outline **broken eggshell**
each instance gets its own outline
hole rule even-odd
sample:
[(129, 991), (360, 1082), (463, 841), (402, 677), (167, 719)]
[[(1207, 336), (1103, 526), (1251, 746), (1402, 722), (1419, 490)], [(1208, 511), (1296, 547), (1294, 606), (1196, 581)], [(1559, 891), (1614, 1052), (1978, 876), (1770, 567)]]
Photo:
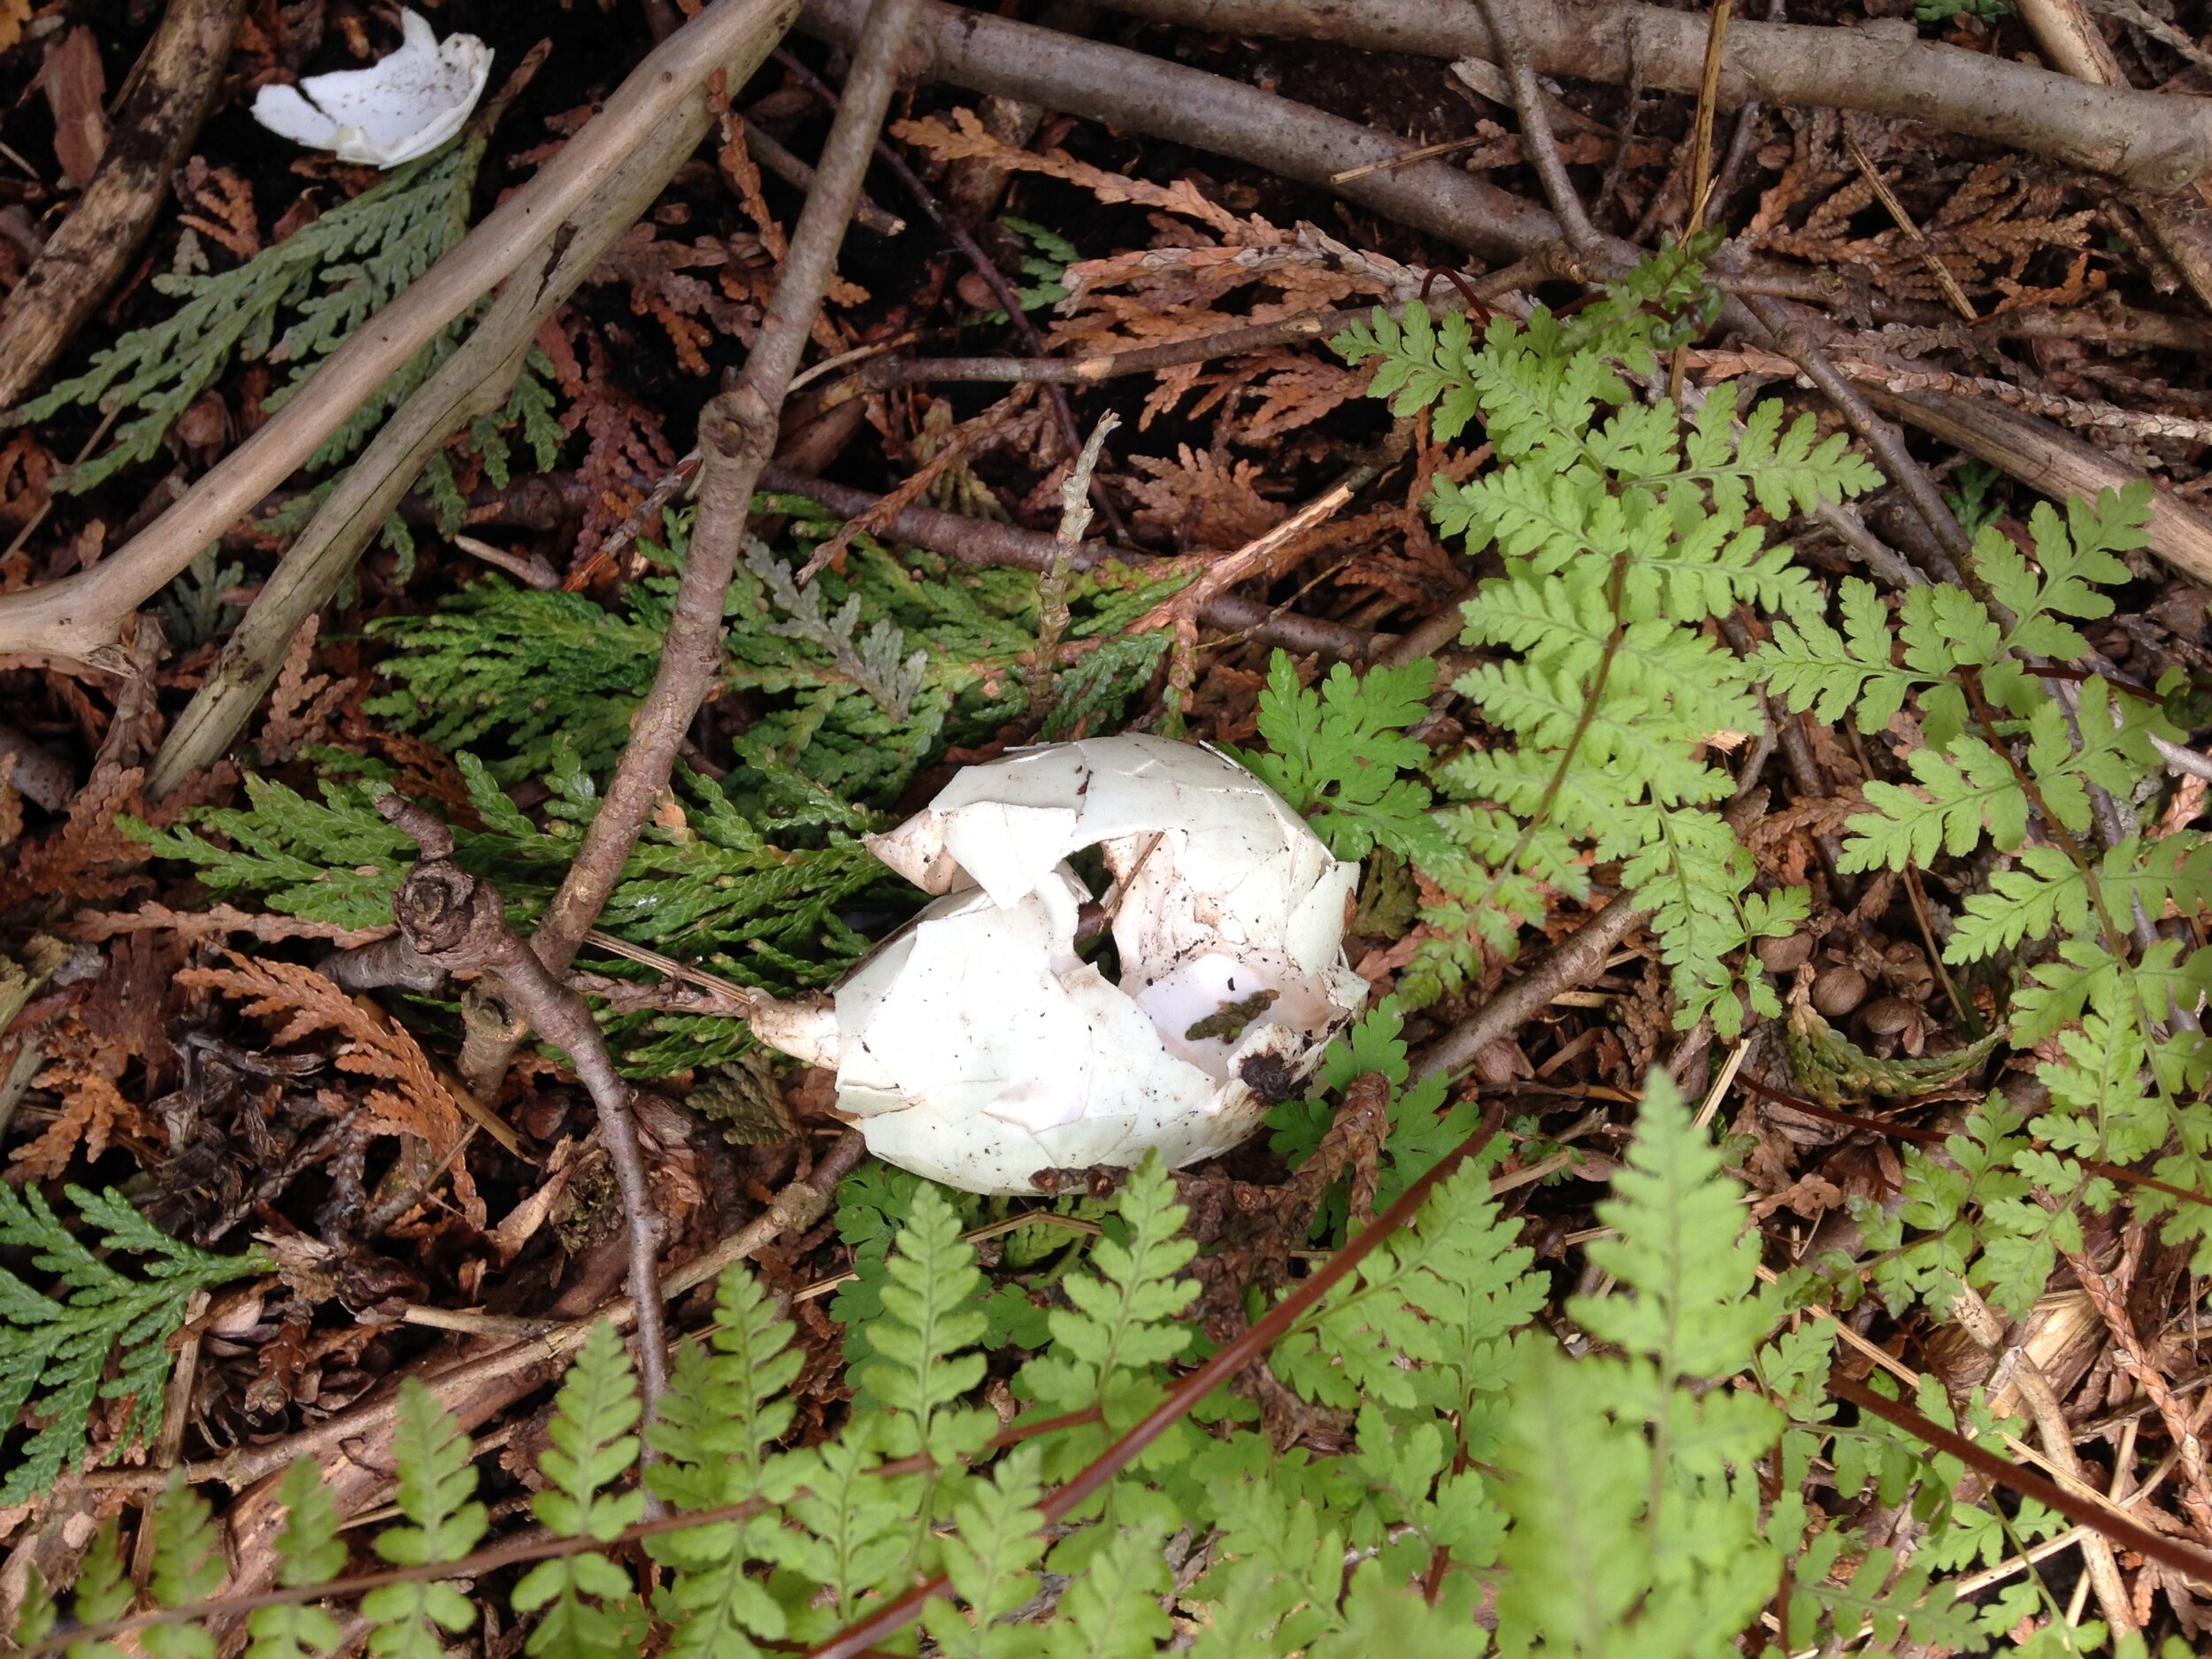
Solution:
[(339, 160), (388, 169), (427, 154), (457, 133), (488, 85), (493, 52), (473, 35), (456, 34), (439, 42), (428, 21), (410, 9), (401, 13), (402, 45), (370, 67), (305, 78), (296, 86), (269, 84), (259, 89), (251, 111), (261, 126), (305, 146), (333, 151)]
[[(899, 1166), (964, 1190), (999, 1194), (1034, 1193), (1036, 1174), (1049, 1168), (1134, 1164), (1154, 1148), (1175, 1168), (1239, 1145), (1317, 1064), (1323, 1046), (1363, 1004), (1367, 987), (1345, 964), (1340, 943), (1357, 866), (1336, 860), (1298, 816), (1248, 772), (1213, 752), (1156, 738), (1127, 735), (1040, 747), (962, 772), (926, 810), (869, 845), (886, 864), (940, 898), (850, 972), (829, 1004), (778, 1006), (752, 1022), (761, 1041), (836, 1071), (841, 1111), (859, 1124), (872, 1152)], [(1105, 897), (1120, 966), (1118, 984), (1077, 955), (1079, 910), (1091, 896), (1065, 859), (1095, 845), (1116, 880)]]

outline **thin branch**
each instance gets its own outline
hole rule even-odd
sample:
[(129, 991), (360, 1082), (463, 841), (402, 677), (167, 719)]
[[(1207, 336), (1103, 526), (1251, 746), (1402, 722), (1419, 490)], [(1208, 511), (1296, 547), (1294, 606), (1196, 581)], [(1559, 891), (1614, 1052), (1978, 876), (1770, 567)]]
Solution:
[(640, 1367), (646, 1415), (649, 1420), (667, 1382), (666, 1334), (657, 1277), (658, 1215), (649, 1195), (630, 1087), (618, 1075), (587, 1001), (556, 979), (537, 955), (507, 924), (503, 903), (490, 886), (451, 864), (451, 832), (426, 810), (388, 791), (377, 800), (379, 813), (413, 839), (423, 854), (396, 895), (394, 914), (408, 943), (426, 961), (448, 972), (484, 973), (496, 979), (502, 998), (537, 1032), (568, 1055), (599, 1112), (601, 1136), (620, 1189), (628, 1240), (628, 1280), (637, 1323)]
[[(803, 192), (812, 189), (816, 175), (813, 167), (756, 124), (741, 117), (741, 135), (749, 156), (762, 167)], [(904, 220), (879, 207), (864, 191), (856, 203), (854, 219), (858, 225), (887, 238), (902, 234), (906, 227)]]
[[(1997, 467), (2043, 494), (2060, 499), (2076, 494), (2093, 502), (2102, 489), (2121, 490), (2141, 475), (2136, 469), (2050, 423), (1995, 403), (1940, 393), (1893, 392), (1869, 385), (1861, 388), (1866, 401)], [(2212, 584), (2212, 518), (2170, 490), (2154, 490), (2145, 534), (2149, 550), (2200, 584)]]
[(1434, 1073), (1454, 1074), (1466, 1068), (1492, 1043), (1512, 1034), (1563, 992), (1578, 987), (1601, 973), (1610, 951), (1650, 913), (1631, 904), (1624, 897), (1617, 898), (1535, 960), (1524, 975), (1426, 1047), (1412, 1059), (1412, 1076), (1417, 1081)]
[(751, 495), (776, 440), (780, 403), (803, 352), (895, 82), (895, 70), (919, 0), (875, 0), (836, 118), (819, 159), (817, 182), (790, 239), (783, 270), (739, 386), (710, 402), (700, 419), (699, 511), (653, 686), (633, 721), (633, 733), (571, 867), (533, 940), (539, 957), (556, 974), (565, 972), (611, 893), (671, 770), (680, 743), (719, 670), (724, 596), (745, 540)]
[(1863, 1384), (1832, 1372), (1826, 1390), (1833, 1397), (1896, 1426), (1930, 1448), (1957, 1458), (1976, 1472), (2185, 1576), (2198, 1582), (2212, 1582), (2212, 1554), (2154, 1532), (2106, 1504), (2091, 1502), (2054, 1482), (2024, 1470), (1897, 1401), (1882, 1396)]
[(1522, 128), (1523, 157), (1535, 170), (1547, 198), (1558, 219), (1568, 246), (1586, 263), (1600, 266), (1608, 261), (1604, 242), (1588, 217), (1561, 157), (1540, 87), (1516, 29), (1506, 26), (1511, 15), (1499, 0), (1480, 0), (1480, 8), (1498, 50), (1499, 61), (1512, 91)]
[[(1558, 236), (1556, 223), (1543, 209), (1440, 159), (1401, 165), (1332, 186), (1331, 178), (1372, 162), (1394, 161), (1412, 144), (1240, 82), (1119, 47), (1010, 21), (986, 11), (924, 1), (913, 35), (915, 67), (959, 87), (1010, 97), (1248, 162), (1362, 205), (1488, 257), (1510, 258)], [(868, 35), (866, 0), (810, 0), (799, 27), (849, 50)]]
[(1872, 450), (1886, 473), (1901, 489), (1948, 556), (1963, 568), (1970, 564), (1971, 541), (1928, 473), (1906, 447), (1901, 432), (1876, 414), (1858, 388), (1847, 380), (1811, 337), (1801, 317), (1778, 301), (1762, 296), (1745, 296), (1743, 301), (1778, 346), (1835, 406), (1855, 434)]
[[(2178, 190), (2212, 169), (2212, 104), (2125, 88), (2096, 86), (2007, 58), (1920, 40), (1910, 25), (1851, 28), (1739, 21), (1729, 31), (1718, 100), (1728, 108), (1747, 102), (1849, 109), (1945, 128), (2116, 176), (2153, 192)], [(1480, 12), (1460, 0), (1109, 0), (1116, 11), (1216, 34), (1319, 38), (1340, 46), (1450, 60), (1499, 58)], [(1506, 0), (1533, 66), (1540, 73), (1625, 85), (1639, 70), (1648, 87), (1687, 94), (1700, 88), (1708, 30), (1703, 14), (1634, 0)]]

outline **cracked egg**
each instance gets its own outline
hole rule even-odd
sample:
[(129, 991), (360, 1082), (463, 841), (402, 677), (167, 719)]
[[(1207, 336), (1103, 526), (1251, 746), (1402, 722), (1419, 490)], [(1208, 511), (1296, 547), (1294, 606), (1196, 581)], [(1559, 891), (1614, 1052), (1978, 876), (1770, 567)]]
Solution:
[[(1034, 1193), (1042, 1170), (1137, 1164), (1153, 1148), (1176, 1168), (1240, 1144), (1317, 1064), (1324, 1045), (1363, 1004), (1367, 987), (1346, 964), (1340, 943), (1356, 876), (1265, 785), (1219, 754), (1154, 737), (1121, 736), (1038, 747), (963, 771), (927, 808), (870, 847), (936, 901), (862, 961), (826, 1002), (764, 1010), (752, 1023), (762, 1041), (836, 1071), (839, 1108), (886, 1161), (961, 1189), (1001, 1195)], [(1069, 860), (1094, 847), (1112, 882), (1094, 896)], [(1078, 941), (1110, 931), (1115, 976), (1079, 953)]]

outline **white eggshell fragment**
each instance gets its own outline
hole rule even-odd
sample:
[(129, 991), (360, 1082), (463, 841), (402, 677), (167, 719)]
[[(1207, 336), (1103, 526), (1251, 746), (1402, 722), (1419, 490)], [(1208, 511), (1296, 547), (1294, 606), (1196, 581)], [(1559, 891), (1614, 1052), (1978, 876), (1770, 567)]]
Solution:
[(427, 154), (459, 131), (488, 85), (493, 52), (479, 37), (457, 33), (439, 42), (428, 21), (408, 9), (401, 13), (402, 45), (370, 67), (306, 78), (296, 87), (272, 83), (259, 89), (251, 112), (263, 127), (307, 147), (330, 150), (342, 161), (390, 168)]
[[(1298, 816), (1246, 771), (1207, 750), (1141, 735), (1044, 746), (963, 771), (925, 811), (870, 845), (887, 864), (941, 899), (864, 961), (835, 992), (833, 1010), (796, 1011), (754, 1029), (763, 1040), (836, 1068), (841, 1110), (858, 1123), (872, 1152), (900, 1166), (965, 1190), (1007, 1194), (1036, 1192), (1033, 1177), (1046, 1168), (1136, 1164), (1153, 1148), (1174, 1168), (1225, 1150), (1245, 1140), (1364, 1001), (1366, 987), (1346, 965), (1340, 945), (1357, 866), (1336, 860)], [(1121, 972), (1115, 984), (1077, 954), (1079, 910), (1091, 897), (1065, 859), (1095, 845), (1116, 881), (1106, 895)], [(1189, 1034), (1211, 1019), (1223, 1034)]]

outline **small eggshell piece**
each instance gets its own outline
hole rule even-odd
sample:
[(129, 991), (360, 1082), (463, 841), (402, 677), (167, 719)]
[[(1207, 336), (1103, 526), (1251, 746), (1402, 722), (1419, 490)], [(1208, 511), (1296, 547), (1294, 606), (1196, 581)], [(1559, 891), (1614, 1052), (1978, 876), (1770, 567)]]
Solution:
[(330, 150), (342, 161), (390, 168), (428, 154), (459, 131), (488, 85), (493, 51), (476, 35), (457, 33), (440, 42), (427, 21), (411, 9), (401, 12), (403, 44), (372, 66), (305, 78), (296, 87), (273, 83), (259, 89), (251, 111), (258, 124), (303, 146)]

